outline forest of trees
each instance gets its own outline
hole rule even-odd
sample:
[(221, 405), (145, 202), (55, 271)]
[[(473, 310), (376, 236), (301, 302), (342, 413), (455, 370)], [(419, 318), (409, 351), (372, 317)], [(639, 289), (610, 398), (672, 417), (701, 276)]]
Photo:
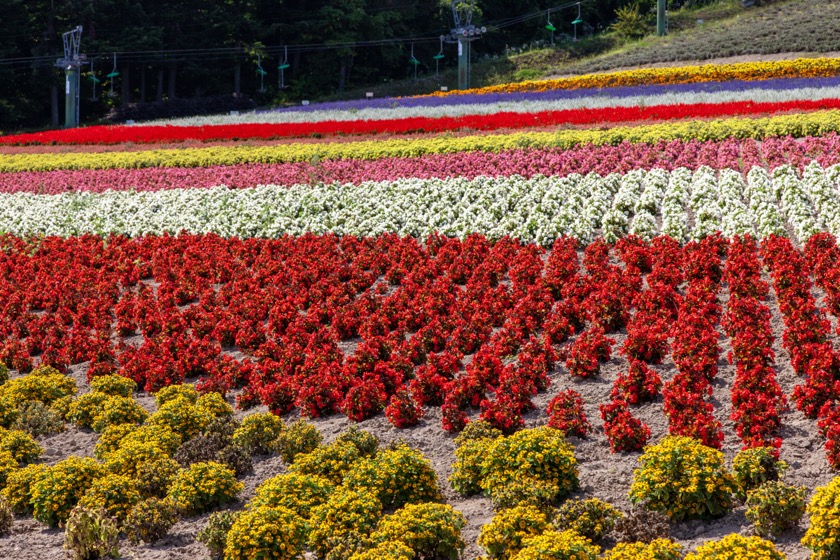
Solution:
[[(453, 25), (448, 0), (15, 0), (2, 0), (0, 31), (0, 130), (58, 123), (63, 111), (63, 74), (54, 64), (63, 54), (61, 34), (82, 24), (81, 50), (93, 61), (99, 87), (105, 94), (96, 104), (90, 101), (93, 86), (89, 67), (84, 69), (81, 89), (84, 115), (101, 114), (114, 104), (151, 102), (177, 98), (197, 98), (238, 93), (254, 97), (259, 86), (256, 55), (260, 53), (267, 92), (261, 101), (277, 99), (278, 65), (283, 62), (283, 45), (291, 45), (285, 75), (290, 87), (284, 93), (292, 98), (315, 97), (348, 88), (408, 77), (413, 70), (409, 62), (411, 43), (407, 38), (415, 38), (415, 56), (423, 62), (422, 72), (434, 71), (433, 57), (440, 49), (438, 37)], [(493, 23), (570, 3), (556, 0), (477, 0), (481, 12), (474, 20), (490, 30), (473, 52), (477, 54), (498, 54), (506, 48), (550, 37), (541, 16), (496, 30)], [(629, 4), (630, 0), (581, 0), (585, 34), (605, 29), (613, 20), (617, 7)], [(578, 8), (571, 6), (551, 16), (558, 34), (569, 33)], [(106, 76), (113, 68), (113, 52), (119, 74), (112, 85)], [(454, 48), (450, 46), (444, 64), (455, 64)]]

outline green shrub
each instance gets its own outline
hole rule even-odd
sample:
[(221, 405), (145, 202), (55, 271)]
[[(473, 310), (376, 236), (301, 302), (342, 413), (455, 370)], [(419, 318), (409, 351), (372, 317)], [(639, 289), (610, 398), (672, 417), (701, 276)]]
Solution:
[(102, 404), (101, 410), (95, 417), (91, 426), (94, 431), (100, 433), (109, 426), (129, 423), (130, 424), (141, 424), (147, 418), (148, 414), (144, 408), (140, 405), (131, 397), (113, 396), (109, 396)]
[(257, 487), (254, 498), (249, 502), (248, 507), (282, 507), (292, 510), (304, 519), (309, 519), (313, 508), (325, 504), (335, 487), (328, 480), (319, 476), (293, 473), (285, 473), (266, 480)]
[(129, 512), (123, 524), (123, 530), (130, 542), (136, 545), (141, 543), (152, 544), (163, 538), (177, 521), (178, 517), (173, 504), (168, 500), (152, 497), (139, 502)]
[(373, 458), (359, 460), (345, 477), (343, 483), (344, 487), (371, 492), (375, 494), (384, 508), (398, 508), (408, 503), (439, 501), (441, 497), (435, 472), (430, 463), (420, 452), (409, 447), (402, 442), (381, 451)]
[(778, 480), (783, 472), (787, 469), (787, 463), (776, 459), (772, 447), (758, 447), (745, 449), (736, 454), (733, 460), (733, 476), (737, 485), (738, 495), (741, 499), (745, 499), (749, 491), (757, 488), (765, 482)]
[(320, 557), (324, 557), (330, 550), (332, 541), (339, 539), (354, 532), (364, 535), (369, 535), (376, 526), (381, 516), (382, 505), (372, 492), (345, 489), (339, 489), (332, 494), (326, 503), (313, 508), (310, 520), (311, 531), (309, 537), (309, 547)]
[(494, 495), (509, 493), (510, 487), (514, 486), (525, 491), (522, 499), (529, 498), (528, 482), (539, 481), (547, 487), (556, 489), (552, 500), (562, 499), (578, 487), (578, 471), (573, 446), (566, 441), (561, 431), (548, 427), (541, 427), (520, 431), (510, 436), (495, 439), (486, 454), (482, 466), (481, 488), (493, 499)]
[(0, 433), (0, 451), (6, 451), (10, 452), (17, 462), (23, 464), (28, 464), (36, 461), (43, 454), (43, 449), (38, 443), (34, 441), (30, 435), (21, 430), (10, 430)]
[(601, 549), (586, 538), (570, 530), (560, 532), (549, 530), (540, 535), (528, 538), (523, 541), (521, 550), (511, 557), (515, 560), (597, 560)]
[(323, 438), (321, 434), (315, 426), (301, 419), (292, 424), (280, 433), (275, 442), (276, 449), (283, 461), (289, 464), (293, 463), (298, 454), (309, 453), (320, 445)]
[(698, 547), (696, 551), (687, 555), (685, 560), (716, 560), (722, 558), (731, 558), (741, 560), (786, 560), (786, 556), (777, 550), (772, 542), (753, 536), (746, 537), (738, 534), (730, 534), (722, 539), (715, 541), (709, 541)]
[(136, 487), (141, 496), (163, 498), (167, 494), (172, 483), (180, 470), (180, 466), (173, 458), (162, 456), (158, 458), (143, 462), (138, 465), (136, 469), (135, 482)]
[(797, 525), (804, 514), (806, 509), (806, 488), (801, 486), (790, 486), (780, 481), (768, 481), (748, 493), (746, 517), (754, 526), (759, 536), (777, 535)]
[(649, 26), (646, 22), (644, 17), (640, 12), (639, 4), (635, 3), (618, 7), (615, 12), (616, 20), (609, 29), (614, 32), (620, 37), (631, 40), (640, 38), (646, 35), (650, 30)]
[(651, 543), (657, 540), (662, 540), (668, 538), (670, 527), (668, 516), (658, 512), (638, 507), (632, 507), (629, 512), (625, 512), (616, 522), (613, 532), (613, 537), (620, 542), (634, 543), (638, 542), (645, 543)]
[(666, 436), (659, 444), (647, 446), (639, 459), (641, 467), (634, 472), (634, 480), (629, 495), (631, 502), (665, 514), (673, 520), (680, 520), (688, 518), (703, 518), (720, 516), (728, 512), (732, 505), (732, 494), (736, 488), (735, 482), (725, 469), (723, 453), (687, 437), (677, 436)]
[(14, 520), (14, 513), (11, 506), (6, 499), (0, 496), (0, 537), (6, 536), (11, 534)]
[(235, 432), (241, 425), (239, 421), (234, 416), (218, 416), (211, 419), (202, 432), (202, 435), (213, 437), (224, 443), (225, 447), (233, 443), (233, 436)]
[(553, 524), (558, 531), (571, 530), (593, 541), (598, 541), (613, 529), (617, 520), (623, 515), (608, 503), (596, 498), (584, 500), (578, 499), (565, 501), (558, 509)]
[(106, 375), (93, 378), (90, 383), (92, 391), (115, 396), (130, 397), (137, 390), (137, 386), (136, 382), (129, 378), (118, 375)]
[(325, 446), (321, 446), (308, 453), (298, 455), (292, 465), (288, 468), (288, 472), (302, 474), (320, 476), (337, 485), (341, 483), (345, 475), (359, 459), (359, 450), (350, 442), (338, 442)]
[(376, 436), (355, 426), (351, 426), (345, 430), (335, 439), (334, 443), (340, 443), (347, 442), (353, 444), (357, 449), (361, 457), (369, 457), (375, 455), (379, 446), (379, 441)]
[(222, 558), (225, 551), (227, 540), (227, 536), (239, 513), (231, 511), (219, 511), (211, 514), (207, 523), (197, 535), (197, 540), (205, 545), (213, 558)]
[(209, 436), (199, 435), (181, 444), (181, 445), (172, 457), (183, 467), (187, 467), (194, 463), (211, 461), (215, 459), (218, 453), (223, 447), (223, 443), (217, 439)]
[(19, 417), (15, 423), (15, 427), (35, 437), (49, 436), (64, 431), (64, 422), (59, 414), (39, 401), (25, 403), (21, 408)]
[(243, 419), (240, 426), (234, 433), (233, 442), (252, 454), (261, 455), (268, 455), (274, 451), (273, 444), (285, 429), (284, 423), (280, 417), (271, 412), (250, 414)]
[(236, 480), (235, 473), (223, 465), (215, 462), (195, 463), (188, 468), (179, 472), (172, 484), (167, 495), (173, 502), (177, 510), (185, 515), (197, 515), (236, 499), (237, 495), (243, 489), (243, 484)]
[(184, 399), (193, 404), (197, 402), (199, 394), (193, 385), (187, 384), (174, 384), (161, 388), (155, 395), (155, 400), (156, 404), (159, 408), (170, 402), (180, 399)]
[(75, 506), (66, 522), (64, 546), (74, 560), (95, 560), (103, 558), (119, 558), (118, 543), (118, 530), (116, 521), (108, 515), (103, 508), (90, 509), (82, 506)]
[(198, 407), (185, 398), (176, 398), (171, 400), (167, 400), (159, 407), (157, 411), (148, 417), (146, 424), (166, 427), (179, 436), (182, 441), (186, 441), (200, 434), (213, 418), (205, 410)]
[(639, 542), (627, 543), (623, 542), (619, 543), (604, 556), (604, 560), (680, 560), (682, 557), (682, 546), (669, 539), (656, 539), (648, 543)]
[(33, 508), (33, 514), (36, 519), (50, 526), (56, 526), (67, 519), (73, 509), (95, 480), (105, 475), (104, 467), (91, 458), (78, 458), (72, 456), (46, 469), (33, 483), (31, 489), (31, 501)]
[(125, 519), (129, 511), (142, 499), (136, 488), (134, 481), (127, 476), (110, 474), (96, 480), (86, 492), (80, 501), (80, 505), (90, 508), (103, 507), (109, 515), (121, 522)]
[(27, 514), (32, 512), (32, 487), (47, 470), (47, 466), (42, 464), (30, 464), (19, 469), (15, 469), (8, 473), (5, 483), (5, 487), (0, 493), (15, 513), (22, 514)]
[(460, 557), (466, 545), (461, 537), (461, 531), (467, 523), (461, 514), (448, 505), (432, 503), (408, 504), (394, 513), (381, 519), (376, 530), (371, 536), (373, 541), (379, 543), (395, 542), (399, 541), (405, 543), (419, 558), (450, 558), (454, 560)]
[(96, 418), (100, 413), (105, 402), (109, 398), (107, 394), (96, 392), (91, 392), (79, 396), (70, 404), (67, 415), (68, 421), (74, 423), (80, 428), (91, 428)]
[[(354, 530), (339, 537), (335, 537), (328, 540), (324, 547), (330, 551), (324, 556), (323, 560), (347, 560), (356, 556), (378, 548), (379, 547), (375, 547), (369, 535), (359, 533)], [(408, 550), (411, 558), (415, 557), (413, 552), (400, 542), (399, 544), (404, 550)]]
[(77, 390), (73, 378), (63, 375), (53, 368), (48, 366), (41, 366), (27, 375), (7, 382), (0, 386), (0, 397), (6, 398), (12, 406), (18, 408), (26, 402), (39, 401), (48, 406), (60, 398), (75, 394)]
[(226, 465), (235, 473), (237, 477), (253, 472), (253, 462), (250, 455), (243, 449), (236, 445), (228, 445), (216, 454), (215, 461)]
[(4, 384), (10, 380), (10, 376), (8, 367), (4, 363), (0, 362), (0, 386), (4, 385)]
[(513, 508), (501, 510), (495, 514), (491, 522), (481, 528), (478, 540), (478, 544), (485, 549), (490, 558), (508, 559), (512, 557), (521, 550), (524, 541), (529, 538), (540, 535), (550, 527), (548, 519), (542, 511), (533, 506), (518, 506)]
[(280, 560), (290, 560), (298, 558), (302, 554), (306, 536), (306, 527), (302, 520), (293, 512), (287, 509), (262, 507), (240, 513), (229, 531), (225, 551), (225, 560), (253, 560), (257, 558), (270, 558)]
[(810, 526), (801, 542), (804, 546), (812, 551), (811, 559), (816, 560), (827, 560), (840, 557), (840, 477), (834, 477), (827, 485), (817, 488), (807, 507), (807, 512), (810, 518)]

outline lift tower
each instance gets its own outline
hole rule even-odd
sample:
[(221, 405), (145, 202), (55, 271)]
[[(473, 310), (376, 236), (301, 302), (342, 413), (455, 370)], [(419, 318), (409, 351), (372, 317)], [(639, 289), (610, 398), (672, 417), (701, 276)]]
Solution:
[(65, 73), (65, 128), (77, 127), (79, 123), (79, 100), (81, 67), (85, 62), (87, 57), (79, 52), (82, 26), (78, 26), (73, 30), (62, 34), (64, 50), (64, 58), (56, 60), (56, 66), (63, 69)]
[(487, 31), (486, 27), (477, 27), (471, 23), (475, 6), (475, 0), (451, 0), (451, 7), (455, 26), (450, 31), (450, 37), (441, 36), (441, 40), (458, 44), (458, 89), (470, 89), (471, 71), (471, 42), (479, 38)]

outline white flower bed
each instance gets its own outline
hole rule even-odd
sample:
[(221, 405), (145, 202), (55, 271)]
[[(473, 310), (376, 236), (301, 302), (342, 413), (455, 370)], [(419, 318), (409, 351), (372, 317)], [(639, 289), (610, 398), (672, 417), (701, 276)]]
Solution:
[(353, 185), (296, 186), (291, 188), (268, 186), (234, 190), (221, 186), (208, 189), (181, 189), (146, 192), (67, 193), (58, 195), (12, 194), (0, 195), (0, 231), (21, 235), (77, 235), (85, 233), (139, 235), (187, 232), (246, 237), (271, 237), (331, 232), (369, 237), (388, 232), (424, 238), (434, 232), (461, 237), (478, 232), (493, 238), (507, 236), (547, 245), (560, 236), (569, 234), (587, 243), (599, 235), (610, 241), (631, 233), (647, 238), (663, 233), (680, 240), (697, 239), (719, 230), (728, 236), (748, 233), (759, 237), (786, 232), (786, 223), (800, 242), (824, 227), (837, 235), (840, 224), (840, 165), (824, 169), (814, 162), (799, 179), (792, 167), (777, 168), (771, 178), (765, 170), (756, 167), (744, 178), (732, 169), (716, 172), (706, 166), (694, 171), (681, 168), (672, 172), (635, 170), (625, 174), (524, 178), (519, 176), (437, 179), (409, 179)]

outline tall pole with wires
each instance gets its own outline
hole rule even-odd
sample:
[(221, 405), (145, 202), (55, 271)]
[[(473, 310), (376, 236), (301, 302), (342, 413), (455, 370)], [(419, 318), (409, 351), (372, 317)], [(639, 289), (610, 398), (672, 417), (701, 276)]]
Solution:
[(667, 0), (657, 0), (657, 36), (663, 36), (667, 34)]
[(454, 27), (450, 32), (449, 42), (457, 42), (458, 48), (458, 89), (470, 89), (471, 77), (471, 43), (482, 36), (487, 31), (486, 27), (477, 27), (471, 23), (475, 7), (475, 0), (451, 0), (451, 6), (454, 22)]
[(81, 67), (86, 61), (86, 56), (79, 53), (82, 26), (78, 26), (73, 30), (62, 34), (64, 51), (64, 58), (56, 60), (56, 66), (65, 70), (65, 127), (70, 129), (79, 125), (79, 98)]

